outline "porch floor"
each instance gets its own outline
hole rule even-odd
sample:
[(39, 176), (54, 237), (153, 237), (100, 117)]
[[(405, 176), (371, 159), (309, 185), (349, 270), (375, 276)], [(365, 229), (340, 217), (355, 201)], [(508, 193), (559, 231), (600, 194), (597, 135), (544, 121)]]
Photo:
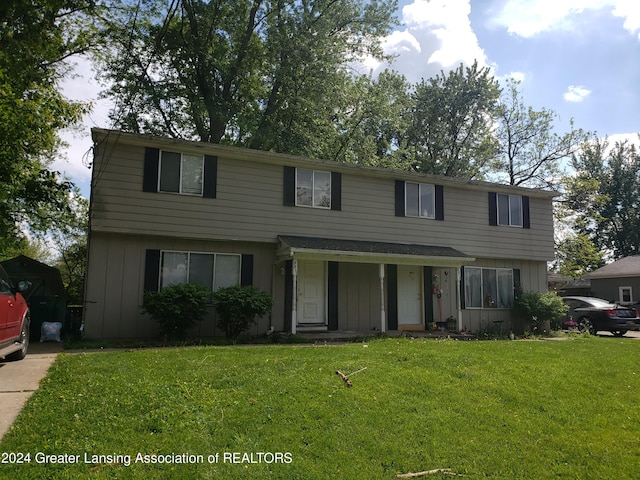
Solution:
[[(381, 334), (377, 331), (325, 331), (321, 332), (297, 332), (296, 335), (307, 339), (319, 342), (350, 342), (358, 339), (375, 338)], [(460, 333), (445, 331), (410, 331), (392, 330), (384, 333), (380, 336), (393, 337), (424, 338), (445, 339), (449, 338), (459, 340), (476, 340), (477, 336), (466, 333)]]

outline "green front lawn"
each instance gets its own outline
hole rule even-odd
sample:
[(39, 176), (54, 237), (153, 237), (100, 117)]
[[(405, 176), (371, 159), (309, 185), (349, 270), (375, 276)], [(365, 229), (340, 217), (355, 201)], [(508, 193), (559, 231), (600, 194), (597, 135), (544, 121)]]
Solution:
[[(10, 454), (29, 454), (30, 464), (0, 464), (0, 478), (67, 478), (304, 479), (394, 479), (397, 474), (443, 468), (472, 479), (553, 479), (638, 478), (640, 455), (640, 340), (586, 337), (561, 341), (497, 341), (477, 342), (389, 339), (335, 346), (280, 346), (210, 347), (62, 354), (0, 446), (6, 461)], [(348, 374), (354, 386), (348, 389), (335, 370)], [(154, 458), (194, 463), (150, 463)], [(424, 478), (456, 478), (437, 474)]]

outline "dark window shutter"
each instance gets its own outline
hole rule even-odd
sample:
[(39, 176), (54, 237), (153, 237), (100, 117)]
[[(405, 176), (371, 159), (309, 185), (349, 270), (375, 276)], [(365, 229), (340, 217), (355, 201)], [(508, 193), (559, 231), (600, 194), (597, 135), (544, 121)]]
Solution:
[(218, 160), (216, 156), (205, 155), (204, 160), (204, 176), (203, 193), (203, 197), (210, 198), (216, 198), (217, 186), (217, 164)]
[(434, 322), (434, 306), (433, 283), (433, 268), (425, 265), (423, 268), (423, 287), (424, 291), (423, 293), (425, 320), (425, 329), (430, 330), (430, 323)]
[(245, 286), (249, 286), (253, 285), (253, 275), (254, 259), (254, 255), (250, 254), (243, 254), (241, 258), (241, 277), (240, 281), (241, 285)]
[(291, 331), (292, 323), (293, 294), (293, 278), (292, 269), (293, 261), (288, 259), (285, 263), (284, 309), (285, 324), (285, 328), (287, 331)]
[(395, 216), (401, 217), (405, 217), (405, 182), (401, 180), (395, 180)]
[(160, 250), (147, 249), (145, 259), (144, 284), (144, 291), (158, 291), (159, 287), (160, 265)]
[(497, 226), (497, 196), (496, 192), (489, 192), (488, 195), (489, 222), (489, 225)]
[(514, 294), (514, 300), (518, 300), (519, 296), (522, 291), (521, 278), (521, 270), (519, 269), (513, 269)]
[(523, 196), (522, 199), (523, 222), (523, 228), (531, 229), (530, 228), (530, 220), (529, 201), (529, 197), (527, 196)]
[(331, 172), (331, 210), (341, 211), (341, 184), (342, 186), (341, 177), (341, 173), (335, 172)]
[(388, 330), (398, 330), (398, 308), (397, 285), (397, 265), (387, 265), (387, 326)]
[(158, 188), (159, 160), (160, 149), (147, 147), (145, 151), (143, 173), (143, 192), (157, 192)]
[(296, 178), (296, 169), (293, 167), (284, 166), (284, 185), (283, 204), (286, 206), (295, 206), (295, 198), (296, 184), (295, 186)]
[(328, 296), (327, 300), (328, 306), (328, 329), (333, 331), (338, 330), (338, 302), (339, 290), (338, 286), (339, 272), (339, 263), (330, 261), (328, 264)]
[(464, 270), (464, 266), (460, 267), (460, 276), (461, 274), (460, 281), (460, 296), (461, 308), (465, 310), (465, 283)]
[(444, 189), (442, 185), (435, 185), (435, 220), (444, 220), (444, 192), (443, 194)]

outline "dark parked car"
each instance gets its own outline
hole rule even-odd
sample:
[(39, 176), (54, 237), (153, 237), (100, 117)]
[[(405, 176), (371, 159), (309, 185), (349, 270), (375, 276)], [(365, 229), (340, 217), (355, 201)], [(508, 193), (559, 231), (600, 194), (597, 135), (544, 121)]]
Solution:
[(4, 269), (0, 265), (0, 359), (5, 358), (8, 360), (20, 360), (24, 358), (27, 352), (29, 341), (30, 318), (28, 305), (20, 292), (24, 292), (30, 288), (30, 283), (26, 281), (18, 282), (17, 287), (14, 287)]
[(622, 336), (628, 331), (640, 331), (640, 315), (635, 308), (615, 304), (603, 299), (592, 297), (567, 296), (562, 299), (570, 308), (567, 314), (568, 321), (564, 322), (576, 326), (582, 331), (587, 331), (594, 335), (599, 331), (609, 331), (617, 336)]

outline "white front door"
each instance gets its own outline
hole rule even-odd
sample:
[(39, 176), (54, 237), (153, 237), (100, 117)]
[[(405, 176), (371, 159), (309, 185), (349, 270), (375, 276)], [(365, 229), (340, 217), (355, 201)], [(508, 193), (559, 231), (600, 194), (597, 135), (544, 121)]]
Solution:
[(397, 270), (398, 322), (399, 329), (410, 330), (420, 330), (424, 329), (424, 324), (422, 310), (423, 298), (422, 275), (422, 267), (418, 266), (411, 266), (399, 265)]
[(298, 290), (297, 295), (298, 309), (297, 324), (301, 326), (322, 326), (327, 325), (326, 310), (326, 287), (325, 262), (319, 261), (300, 261), (298, 268), (298, 277), (297, 282)]

